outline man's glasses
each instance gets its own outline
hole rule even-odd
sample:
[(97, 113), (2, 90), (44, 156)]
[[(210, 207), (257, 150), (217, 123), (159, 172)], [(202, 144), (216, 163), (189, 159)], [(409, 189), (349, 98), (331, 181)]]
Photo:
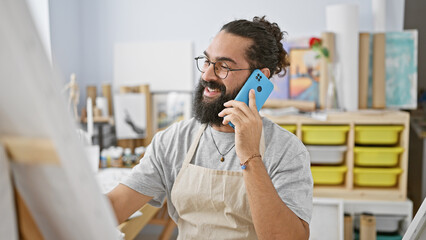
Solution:
[(253, 70), (254, 69), (232, 69), (223, 61), (219, 61), (213, 62), (209, 60), (206, 56), (200, 56), (195, 58), (198, 70), (203, 73), (208, 69), (211, 64), (213, 64), (213, 66), (214, 72), (217, 77), (221, 79), (225, 79), (230, 71)]

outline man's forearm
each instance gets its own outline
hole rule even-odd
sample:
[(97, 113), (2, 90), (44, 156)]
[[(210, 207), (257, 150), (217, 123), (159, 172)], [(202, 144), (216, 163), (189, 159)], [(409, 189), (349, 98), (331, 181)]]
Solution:
[(152, 197), (141, 194), (134, 190), (124, 185), (120, 184), (107, 194), (110, 201), (116, 216), (117, 221), (119, 224), (125, 221), (130, 216), (148, 202), (152, 199)]
[(261, 159), (262, 158), (255, 158), (248, 162), (246, 170), (243, 170), (246, 189), (253, 221), (259, 239), (308, 239), (309, 235), (309, 225), (294, 214), (292, 210), (288, 208), (284, 202), (282, 201), (273, 185)]

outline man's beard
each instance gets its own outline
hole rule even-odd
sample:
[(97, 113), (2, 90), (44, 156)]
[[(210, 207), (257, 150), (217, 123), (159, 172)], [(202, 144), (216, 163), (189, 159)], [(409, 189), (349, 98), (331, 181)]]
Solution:
[[(202, 123), (206, 123), (212, 125), (221, 126), (222, 124), (223, 118), (218, 116), (218, 113), (225, 108), (223, 105), (226, 101), (234, 100), (241, 88), (234, 90), (231, 94), (226, 94), (226, 89), (225, 85), (214, 82), (208, 82), (200, 79), (196, 89), (193, 103), (194, 115), (195, 119), (196, 119)], [(206, 86), (213, 89), (219, 89), (221, 94), (217, 99), (204, 99), (204, 95), (203, 93)]]

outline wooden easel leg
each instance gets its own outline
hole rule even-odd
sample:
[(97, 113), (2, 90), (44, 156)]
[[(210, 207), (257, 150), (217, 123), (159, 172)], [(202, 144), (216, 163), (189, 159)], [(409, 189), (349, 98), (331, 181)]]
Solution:
[(164, 228), (159, 238), (161, 240), (169, 240), (176, 226), (175, 222), (170, 218), (169, 218), (167, 223)]
[(31, 214), (24, 201), (20, 195), (16, 188), (15, 189), (15, 195), (16, 207), (19, 229), (20, 240), (42, 240), (44, 239)]
[(4, 146), (0, 142), (0, 214), (3, 220), (0, 225), (0, 238), (4, 239), (17, 240), (18, 238), (18, 227), (14, 197), (14, 192), (11, 172), (10, 169), (10, 161), (6, 154)]

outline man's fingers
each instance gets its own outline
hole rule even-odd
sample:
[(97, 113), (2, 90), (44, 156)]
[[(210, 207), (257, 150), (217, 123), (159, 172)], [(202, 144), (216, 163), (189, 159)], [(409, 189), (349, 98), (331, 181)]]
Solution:
[(252, 111), (256, 111), (257, 113), (256, 99), (255, 94), (255, 90), (253, 89), (251, 89), (249, 93), (249, 106)]
[(243, 112), (240, 108), (236, 107), (232, 107), (230, 108), (226, 108), (221, 111), (218, 115), (220, 117), (224, 117), (224, 116), (233, 114), (236, 115), (241, 115), (245, 117), (247, 117), (244, 111)]
[(223, 119), (222, 124), (225, 125), (229, 123), (230, 122), (232, 122), (234, 126), (239, 126), (241, 123), (241, 118), (239, 116), (234, 114), (229, 114), (231, 115), (226, 115)]
[(225, 103), (224, 104), (225, 107), (230, 108), (240, 109), (247, 117), (256, 116), (258, 113), (256, 105), (255, 95), (255, 91), (253, 89), (249, 91), (249, 105), (248, 107), (246, 103), (240, 101), (232, 100)]

